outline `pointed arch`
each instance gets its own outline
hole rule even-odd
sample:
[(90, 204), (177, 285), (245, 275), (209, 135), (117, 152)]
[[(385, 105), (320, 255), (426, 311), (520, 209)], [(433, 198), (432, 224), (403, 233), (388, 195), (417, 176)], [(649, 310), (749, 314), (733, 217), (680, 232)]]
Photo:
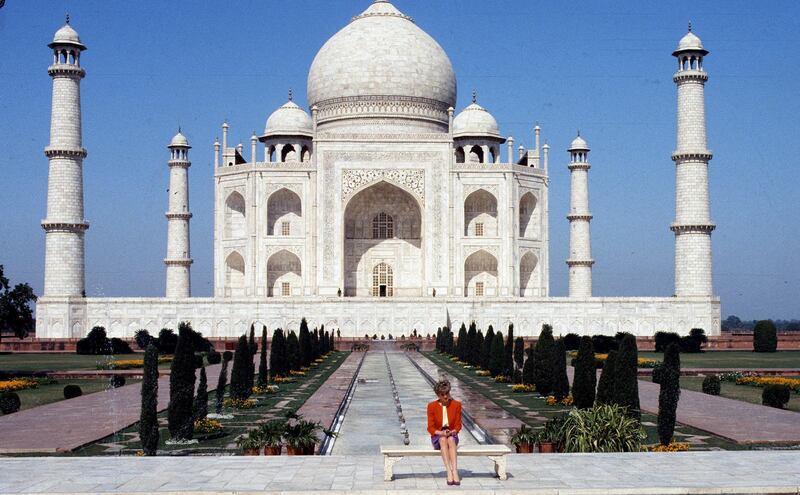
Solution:
[(536, 196), (531, 192), (527, 192), (520, 197), (519, 212), (519, 236), (523, 238), (538, 238), (538, 215), (537, 206), (538, 202)]
[(269, 236), (302, 235), (303, 231), (302, 226), (302, 203), (300, 198), (297, 193), (286, 188), (282, 188), (270, 195), (267, 204), (267, 232)]
[(281, 162), (293, 162), (298, 161), (298, 155), (293, 145), (286, 144), (282, 147), (281, 152)]
[(480, 146), (476, 145), (470, 148), (468, 161), (471, 163), (485, 163), (485, 159), (483, 150)]
[(268, 297), (286, 297), (298, 294), (302, 294), (302, 276), (301, 261), (297, 255), (286, 250), (280, 250), (268, 258), (267, 265), (267, 283)]
[(473, 253), (467, 257), (464, 263), (464, 287), (465, 295), (470, 296), (491, 296), (497, 294), (498, 261), (492, 254), (482, 249)]
[(234, 191), (227, 198), (225, 204), (225, 209), (224, 232), (226, 238), (242, 238), (246, 236), (246, 205), (244, 197), (238, 192)]
[(497, 200), (495, 196), (484, 189), (478, 189), (467, 196), (464, 203), (464, 236), (483, 236), (494, 237), (498, 235), (497, 228)]
[(231, 295), (238, 293), (238, 294), (242, 294), (244, 290), (245, 280), (245, 264), (243, 256), (237, 251), (233, 251), (227, 256), (225, 263), (225, 286)]
[(537, 295), (535, 290), (538, 285), (537, 282), (537, 276), (538, 259), (532, 252), (528, 251), (520, 258), (520, 267), (519, 272), (520, 276), (520, 280), (519, 284), (520, 288), (520, 296), (524, 297)]
[(465, 155), (464, 148), (462, 147), (457, 147), (455, 151), (455, 159), (456, 163), (465, 163)]

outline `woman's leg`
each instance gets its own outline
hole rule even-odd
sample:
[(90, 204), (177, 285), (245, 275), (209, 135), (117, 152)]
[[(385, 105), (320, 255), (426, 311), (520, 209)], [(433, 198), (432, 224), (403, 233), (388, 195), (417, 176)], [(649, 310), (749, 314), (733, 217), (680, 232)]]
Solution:
[(440, 446), (441, 454), (446, 470), (447, 481), (452, 481), (452, 471), (450, 465), (450, 446), (444, 437), (441, 437), (439, 442)]
[(458, 474), (457, 451), (457, 446), (454, 438), (448, 437), (445, 442), (448, 446), (449, 465), (453, 476), (453, 481), (460, 481), (460, 478)]

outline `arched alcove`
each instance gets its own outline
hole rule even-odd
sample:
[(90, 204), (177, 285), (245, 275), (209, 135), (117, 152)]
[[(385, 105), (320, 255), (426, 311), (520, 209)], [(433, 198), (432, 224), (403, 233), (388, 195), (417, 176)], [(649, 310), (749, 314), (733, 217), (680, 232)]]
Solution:
[(267, 232), (269, 236), (295, 236), (303, 234), (302, 221), (302, 205), (300, 197), (294, 192), (286, 188), (282, 188), (270, 195), (267, 204)]
[(285, 297), (302, 294), (302, 277), (301, 262), (298, 256), (286, 250), (281, 250), (269, 257), (267, 264), (267, 288), (269, 297)]
[(536, 271), (538, 264), (538, 259), (532, 252), (526, 252), (520, 260), (520, 267), (519, 272), (520, 276), (520, 280), (519, 284), (520, 288), (520, 296), (532, 296), (537, 295), (534, 290), (538, 286), (537, 282)]
[(233, 192), (227, 198), (225, 204), (225, 221), (224, 232), (226, 238), (242, 238), (246, 236), (246, 208), (245, 201), (242, 195), (237, 192)]
[(243, 294), (245, 282), (245, 264), (244, 259), (240, 253), (236, 251), (234, 251), (227, 256), (225, 264), (225, 286), (230, 295), (239, 295)]
[(520, 198), (519, 211), (519, 235), (523, 238), (538, 238), (538, 217), (536, 209), (537, 204), (537, 200), (533, 193), (527, 192)]
[(464, 285), (465, 295), (470, 296), (492, 296), (497, 294), (497, 259), (491, 254), (484, 250), (479, 250), (467, 257), (464, 263)]
[(483, 189), (480, 189), (467, 196), (464, 203), (464, 235), (481, 237), (485, 236), (494, 237), (498, 235), (497, 228), (497, 200), (494, 195)]

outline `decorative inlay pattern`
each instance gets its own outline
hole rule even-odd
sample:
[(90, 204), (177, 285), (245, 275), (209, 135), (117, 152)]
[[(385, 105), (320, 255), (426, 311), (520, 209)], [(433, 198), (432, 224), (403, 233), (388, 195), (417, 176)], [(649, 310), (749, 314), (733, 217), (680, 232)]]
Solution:
[(424, 182), (425, 172), (421, 169), (344, 169), (342, 175), (342, 203), (346, 202), (354, 192), (361, 189), (365, 186), (371, 184), (384, 180), (395, 184), (413, 193), (424, 205), (425, 193), (425, 186)]

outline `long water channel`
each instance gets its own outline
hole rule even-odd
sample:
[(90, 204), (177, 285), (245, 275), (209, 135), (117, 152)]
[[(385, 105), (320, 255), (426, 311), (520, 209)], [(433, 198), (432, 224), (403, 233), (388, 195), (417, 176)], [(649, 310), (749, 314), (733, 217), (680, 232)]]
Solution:
[[(430, 436), (427, 431), (426, 407), (435, 397), (430, 384), (421, 373), (411, 362), (404, 352), (374, 350), (367, 352), (358, 375), (353, 396), (331, 453), (335, 455), (379, 453), (381, 445), (388, 446), (404, 445), (404, 438), (393, 392), (397, 392), (408, 432), (409, 446), (430, 446)], [(476, 439), (463, 427), (459, 435), (460, 445), (476, 444)], [(394, 379), (395, 389), (391, 386), (390, 373)]]

